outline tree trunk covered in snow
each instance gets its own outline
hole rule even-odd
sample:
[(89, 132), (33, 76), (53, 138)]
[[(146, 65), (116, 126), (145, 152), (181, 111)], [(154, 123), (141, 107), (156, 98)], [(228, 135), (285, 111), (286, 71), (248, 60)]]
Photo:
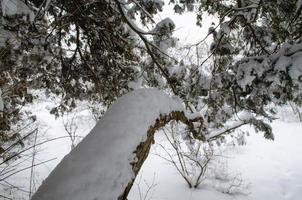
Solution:
[(194, 130), (193, 123), (194, 121), (198, 121), (202, 123), (202, 118), (197, 118), (190, 120), (187, 119), (187, 118), (182, 111), (174, 111), (169, 114), (164, 116), (160, 116), (156, 119), (155, 124), (148, 129), (147, 134), (147, 139), (139, 144), (134, 152), (137, 158), (137, 162), (130, 163), (132, 167), (132, 169), (135, 175), (135, 177), (130, 180), (122, 195), (117, 199), (120, 200), (126, 200), (129, 193), (132, 187), (136, 177), (140, 170), (149, 153), (151, 146), (154, 142), (154, 136), (156, 132), (157, 131), (161, 128), (168, 124), (169, 122), (173, 120), (180, 121), (185, 124), (186, 124), (189, 129), (193, 132), (193, 136), (198, 139), (204, 140), (205, 139), (200, 136), (198, 136), (196, 131)]
[(172, 120), (176, 120), (186, 124), (193, 137), (204, 140), (204, 137), (195, 130), (196, 126), (195, 122), (201, 126), (203, 121), (200, 116), (190, 120), (183, 111), (184, 107), (180, 100), (172, 98), (162, 92), (155, 89), (140, 89), (123, 96), (112, 105), (90, 133), (65, 157), (44, 182), (32, 199), (33, 200), (125, 200), (132, 186), (136, 176), (148, 155), (151, 145), (154, 141), (154, 136), (155, 132)]

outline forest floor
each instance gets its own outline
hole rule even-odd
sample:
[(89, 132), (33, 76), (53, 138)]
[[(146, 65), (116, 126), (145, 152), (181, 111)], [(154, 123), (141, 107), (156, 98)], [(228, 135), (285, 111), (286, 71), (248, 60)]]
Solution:
[[(157, 200), (198, 200), (202, 199), (213, 200), (227, 200), (231, 199), (246, 200), (265, 200), (269, 199), (280, 200), (297, 200), (301, 198), (302, 192), (302, 124), (298, 122), (290, 122), (276, 121), (272, 125), (275, 136), (275, 140), (271, 141), (264, 139), (262, 134), (257, 134), (250, 130), (251, 134), (247, 138), (247, 144), (243, 146), (238, 146), (230, 147), (223, 151), (222, 165), (217, 166), (217, 172), (226, 179), (207, 180), (207, 176), (197, 189), (190, 189), (175, 168), (175, 167), (155, 154), (151, 154), (145, 163), (137, 180), (139, 184), (135, 184), (129, 199), (134, 200), (148, 199)], [(156, 145), (152, 148), (152, 152), (156, 152)], [(162, 136), (156, 139), (161, 140)]]
[[(175, 167), (157, 155), (159, 151), (159, 145), (155, 144), (151, 149), (151, 153), (144, 164), (142, 169), (135, 183), (129, 196), (129, 200), (198, 200), (202, 199), (213, 200), (227, 200), (231, 199), (246, 200), (265, 200), (269, 199), (280, 200), (299, 200), (302, 194), (302, 123), (289, 114), (287, 109), (283, 109), (278, 116), (281, 118), (272, 123), (272, 126), (275, 137), (274, 141), (266, 140), (261, 133), (256, 133), (248, 126), (243, 128), (251, 133), (246, 139), (246, 145), (240, 146), (233, 146), (231, 145), (220, 152), (219, 165), (214, 166), (217, 170), (216, 179), (212, 177), (204, 177), (205, 180), (201, 183), (197, 189), (190, 189), (177, 171)], [(54, 158), (56, 159), (34, 168), (34, 182), (33, 187), (37, 188), (64, 156), (70, 151), (70, 142), (68, 137), (52, 141), (39, 146), (35, 162), (39, 162)], [(41, 129), (46, 133), (39, 139), (42, 141), (68, 135), (64, 129), (62, 117), (56, 120), (47, 109), (40, 109), (53, 102), (47, 102), (36, 108), (38, 113), (38, 120), (46, 125)], [(20, 189), (16, 189), (18, 195), (13, 195), (15, 199), (28, 199), (28, 193), (29, 169), (12, 177), (8, 180), (11, 184), (18, 185)], [(87, 134), (94, 125), (94, 121), (87, 110), (83, 109), (79, 114), (80, 118), (77, 118), (77, 135), (81, 137)], [(163, 134), (159, 132), (155, 141), (165, 146), (169, 145)]]

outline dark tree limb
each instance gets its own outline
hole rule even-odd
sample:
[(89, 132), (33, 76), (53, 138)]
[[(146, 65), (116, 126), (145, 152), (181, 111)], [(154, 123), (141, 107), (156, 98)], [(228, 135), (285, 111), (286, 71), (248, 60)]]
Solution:
[(169, 114), (164, 116), (160, 116), (156, 121), (154, 125), (150, 126), (150, 127), (147, 132), (147, 139), (143, 142), (142, 142), (137, 146), (135, 151), (132, 153), (136, 154), (137, 159), (136, 162), (134, 162), (130, 163), (135, 177), (131, 180), (129, 182), (127, 186), (123, 192), (119, 197), (118, 200), (126, 200), (135, 180), (135, 178), (140, 170), (149, 153), (151, 146), (154, 142), (154, 136), (156, 132), (157, 131), (173, 120), (179, 121), (185, 124), (192, 134), (194, 138), (200, 140), (205, 141), (206, 139), (203, 135), (195, 130), (193, 122), (197, 122), (201, 127), (203, 124), (203, 120), (200, 116), (194, 119), (189, 119), (185, 116), (184, 112), (176, 111), (174, 111)]

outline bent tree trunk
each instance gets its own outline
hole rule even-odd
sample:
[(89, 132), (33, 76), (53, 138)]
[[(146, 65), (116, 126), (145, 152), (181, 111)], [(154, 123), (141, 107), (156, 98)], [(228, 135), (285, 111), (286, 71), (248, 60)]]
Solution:
[(71, 153), (67, 155), (42, 184), (31, 200), (125, 200), (141, 167), (148, 155), (156, 131), (167, 124), (170, 120), (178, 120), (186, 124), (195, 137), (200, 137), (194, 129), (193, 122), (197, 120), (202, 124), (202, 119), (190, 120), (183, 114), (183, 107), (179, 100), (173, 99), (164, 93), (154, 89), (140, 89), (123, 96), (112, 105), (95, 127)]

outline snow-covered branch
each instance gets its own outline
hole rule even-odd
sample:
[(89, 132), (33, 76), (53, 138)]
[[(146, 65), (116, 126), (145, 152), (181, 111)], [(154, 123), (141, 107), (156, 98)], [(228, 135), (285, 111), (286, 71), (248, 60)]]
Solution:
[[(108, 199), (125, 199), (130, 189), (137, 174), (148, 154), (150, 147), (153, 142), (154, 132), (172, 120), (178, 120), (182, 121), (185, 116), (183, 113), (184, 108), (182, 103), (179, 99), (170, 97), (163, 92), (155, 89), (140, 89), (125, 95), (119, 99), (113, 104), (91, 132), (72, 150), (70, 154), (66, 156), (56, 168), (44, 182), (32, 199), (33, 200), (59, 200)], [(188, 119), (184, 121), (192, 126), (192, 122)]]

